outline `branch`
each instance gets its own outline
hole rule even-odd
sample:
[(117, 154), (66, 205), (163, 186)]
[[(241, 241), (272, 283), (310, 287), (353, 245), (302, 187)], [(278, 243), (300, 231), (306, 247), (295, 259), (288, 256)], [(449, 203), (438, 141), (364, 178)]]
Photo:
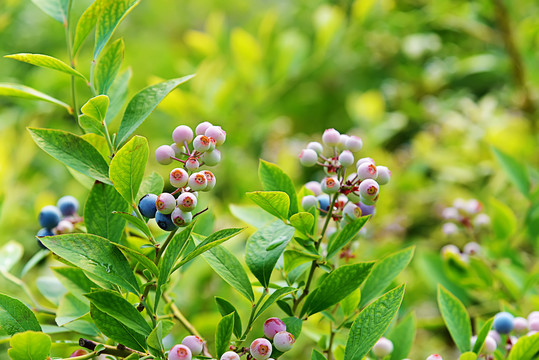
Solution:
[(98, 353), (103, 354), (107, 354), (120, 357), (126, 357), (134, 353), (142, 356), (146, 356), (149, 354), (132, 349), (120, 344), (116, 346), (107, 345), (98, 343), (93, 341), (81, 338), (79, 340), (79, 345), (92, 351), (94, 351), (97, 345), (102, 345), (106, 348)]

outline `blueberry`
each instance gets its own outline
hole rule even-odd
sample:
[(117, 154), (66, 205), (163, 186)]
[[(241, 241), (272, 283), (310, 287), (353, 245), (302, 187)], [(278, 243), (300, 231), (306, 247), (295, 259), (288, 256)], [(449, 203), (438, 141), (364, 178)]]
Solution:
[(317, 163), (318, 159), (318, 155), (315, 150), (311, 149), (303, 149), (299, 155), (300, 163), (305, 166), (308, 167), (314, 166)]
[(79, 208), (79, 203), (77, 199), (72, 196), (67, 195), (59, 199), (57, 203), (57, 207), (58, 207), (63, 216), (68, 216), (75, 215), (77, 212)]
[(189, 335), (184, 338), (181, 343), (182, 344), (188, 347), (191, 351), (193, 355), (197, 355), (201, 354), (203, 350), (204, 342), (199, 336), (193, 335)]
[(373, 205), (367, 205), (360, 202), (359, 204), (358, 204), (361, 210), (363, 216), (372, 215), (376, 214), (375, 213), (375, 206)]
[(172, 162), (172, 158), (170, 157), (175, 157), (176, 154), (174, 149), (171, 146), (167, 145), (162, 145), (156, 149), (155, 154), (156, 159), (159, 164), (166, 165), (170, 164)]
[(325, 194), (324, 194), (317, 196), (317, 197), (319, 204), (320, 209), (321, 209), (325, 211), (329, 211), (330, 203), (331, 200), (330, 199), (329, 195)]
[[(43, 228), (39, 230), (36, 235), (38, 237), (50, 236), (54, 236), (55, 235), (51, 230), (46, 228)], [(37, 242), (40, 247), (44, 249), (47, 249), (38, 238), (37, 241)]]
[(141, 198), (139, 202), (138, 207), (139, 210), (142, 215), (148, 218), (154, 218), (157, 210), (156, 207), (157, 195), (153, 194), (146, 194), (145, 196)]
[(307, 195), (302, 198), (302, 202), (301, 202), (303, 209), (307, 211), (312, 208), (317, 206), (318, 204), (318, 200), (315, 196), (311, 195)]
[(514, 326), (513, 322), (514, 318), (510, 313), (506, 312), (501, 312), (497, 314), (496, 314), (494, 318), (493, 327), (498, 333), (503, 334), (507, 334), (512, 331), (512, 330)]
[(49, 229), (51, 229), (57, 226), (61, 218), (61, 214), (57, 207), (49, 205), (42, 208), (39, 214), (39, 222), (42, 227)]
[(158, 226), (163, 230), (167, 231), (171, 231), (175, 229), (177, 227), (172, 220), (170, 214), (163, 214), (158, 211), (155, 214), (155, 219)]
[(325, 145), (330, 146), (336, 146), (339, 144), (340, 138), (340, 133), (336, 130), (332, 128), (330, 129), (326, 129), (323, 134), (322, 136), (322, 140)]
[(174, 142), (179, 146), (184, 145), (184, 142), (190, 143), (193, 139), (193, 133), (192, 129), (185, 125), (180, 125), (174, 129), (172, 136)]

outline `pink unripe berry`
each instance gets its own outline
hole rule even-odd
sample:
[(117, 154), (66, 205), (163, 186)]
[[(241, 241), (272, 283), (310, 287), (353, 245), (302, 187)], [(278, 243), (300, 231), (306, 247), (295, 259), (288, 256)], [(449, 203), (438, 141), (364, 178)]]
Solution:
[(226, 138), (226, 132), (219, 126), (211, 126), (207, 128), (205, 132), (205, 136), (213, 138), (216, 142), (217, 146), (221, 145), (225, 142)]
[(207, 185), (207, 180), (205, 175), (201, 172), (198, 172), (193, 174), (189, 177), (188, 184), (191, 189), (195, 191), (202, 191), (206, 189)]
[(202, 171), (201, 171), (205, 176), (207, 181), (207, 185), (205, 189), (201, 191), (210, 191), (215, 187), (216, 181), (215, 175), (210, 171), (206, 170)]
[(346, 144), (349, 138), (349, 136), (345, 134), (341, 134), (339, 140), (338, 148), (341, 149), (347, 149)]
[(177, 204), (180, 209), (185, 212), (189, 212), (195, 209), (195, 208), (197, 204), (197, 197), (192, 193), (188, 192), (184, 192), (179, 196), (177, 200)]
[(366, 179), (361, 182), (359, 186), (359, 192), (361, 197), (364, 198), (369, 198), (373, 199), (378, 195), (379, 191), (379, 186), (377, 182), (375, 180), (371, 179)]
[(528, 329), (528, 322), (525, 318), (521, 317), (515, 317), (513, 321), (513, 329), (517, 332), (526, 332)]
[(442, 357), (438, 354), (433, 354), (426, 358), (428, 359), (425, 360), (443, 360)]
[(300, 163), (305, 166), (309, 167), (313, 166), (317, 163), (318, 159), (318, 155), (317, 155), (316, 151), (315, 151), (311, 149), (303, 149), (299, 155)]
[(169, 180), (172, 186), (176, 187), (177, 188), (182, 188), (186, 186), (189, 178), (188, 172), (181, 168), (175, 168), (170, 172), (169, 176)]
[(180, 158), (183, 154), (185, 151), (185, 150), (184, 146), (179, 146), (175, 143), (173, 143), (169, 146), (174, 150), (175, 154), (176, 159), (177, 158)]
[(324, 193), (331, 194), (335, 193), (339, 190), (340, 186), (340, 182), (335, 178), (331, 177), (327, 177), (322, 180), (321, 184), (321, 188)]
[(539, 331), (539, 318), (535, 317), (536, 318), (533, 318), (529, 321), (528, 326), (530, 331)]
[(270, 339), (273, 339), (276, 333), (283, 331), (286, 331), (286, 326), (283, 321), (279, 318), (275, 317), (271, 317), (273, 318), (268, 318), (265, 322), (263, 326), (263, 331), (265, 336)]
[(474, 199), (471, 199), (466, 202), (464, 209), (467, 213), (471, 215), (476, 214), (480, 211), (482, 210), (482, 205), (478, 200)]
[(490, 226), (490, 217), (486, 214), (480, 213), (482, 214), (477, 214), (472, 221), (473, 225), (479, 228), (483, 228), (488, 226), (489, 224)]
[(156, 204), (156, 209), (163, 214), (170, 214), (175, 209), (176, 205), (176, 200), (172, 194), (166, 192), (161, 194), (157, 197)]
[(191, 223), (193, 218), (191, 212), (185, 212), (180, 209), (181, 208), (175, 208), (173, 212), (171, 214), (171, 218), (175, 225), (180, 226), (178, 227), (183, 227)]
[(359, 137), (355, 136), (351, 135), (353, 136), (349, 136), (346, 142), (346, 148), (353, 152), (357, 152), (357, 151), (361, 150), (361, 149), (363, 145), (362, 139)]
[(192, 353), (190, 349), (186, 346), (181, 344), (176, 344), (178, 345), (173, 346), (169, 352), (168, 356), (168, 360), (191, 360), (192, 358)]
[(73, 224), (70, 221), (66, 220), (61, 220), (56, 227), (56, 230), (58, 234), (65, 234), (73, 232), (74, 228)]
[(170, 164), (172, 162), (172, 158), (170, 157), (175, 157), (175, 154), (176, 155), (174, 150), (171, 146), (167, 145), (162, 145), (156, 149), (155, 154), (156, 159), (159, 164), (166, 165)]
[(185, 125), (180, 125), (174, 129), (172, 136), (173, 141), (178, 145), (180, 146), (184, 145), (184, 142), (190, 143), (193, 139), (193, 132), (191, 128)]
[(221, 154), (219, 150), (215, 149), (216, 150), (206, 152), (202, 155), (201, 159), (203, 160), (205, 165), (210, 166), (214, 166), (218, 164), (220, 162), (221, 158)]
[(340, 138), (340, 133), (336, 130), (332, 128), (330, 129), (326, 129), (323, 134), (322, 136), (322, 140), (325, 145), (330, 146), (336, 146), (339, 144)]
[(349, 202), (344, 207), (343, 212), (343, 216), (349, 220), (355, 220), (362, 216), (361, 208), (353, 203)]
[(385, 166), (377, 166), (378, 176), (376, 179), (379, 184), (381, 185), (385, 185), (389, 183), (391, 176), (391, 171)]
[(184, 338), (181, 343), (182, 344), (188, 347), (193, 355), (197, 355), (201, 354), (203, 350), (204, 342), (199, 336), (193, 335), (189, 335)]
[(361, 164), (365, 163), (369, 163), (374, 165), (375, 163), (373, 159), (369, 157), (365, 157), (367, 158), (362, 158), (357, 161), (356, 164), (356, 168), (358, 168)]
[(197, 170), (200, 166), (199, 161), (195, 158), (190, 158), (186, 161), (185, 166), (189, 171), (193, 171)]
[(536, 318), (539, 318), (539, 311), (532, 311), (528, 316), (527, 318), (529, 323), (532, 319)]
[(318, 142), (309, 142), (306, 148), (309, 149), (313, 150), (318, 154), (316, 155), (321, 155), (323, 152), (323, 145)]
[(447, 236), (452, 236), (458, 233), (459, 231), (459, 229), (457, 225), (453, 223), (444, 223), (442, 227), (442, 232)]
[(205, 152), (209, 150), (211, 145), (210, 140), (207, 136), (203, 135), (198, 135), (193, 141), (193, 148), (200, 153)]
[(466, 244), (463, 249), (463, 252), (468, 255), (477, 255), (481, 253), (481, 247), (478, 243), (474, 242), (470, 242)]
[(372, 349), (373, 354), (378, 357), (382, 358), (392, 353), (393, 351), (393, 343), (389, 339), (382, 337), (376, 343)]
[(272, 350), (272, 346), (270, 342), (266, 339), (262, 338), (258, 338), (251, 343), (250, 348), (250, 352), (252, 357), (256, 360), (266, 360), (271, 356)]
[(461, 217), (460, 213), (459, 213), (458, 209), (457, 209), (453, 207), (447, 207), (449, 208), (445, 208), (442, 212), (442, 217), (446, 220), (454, 220), (459, 221)]
[(232, 351), (226, 351), (220, 358), (220, 360), (240, 360), (240, 357), (236, 352)]
[(357, 167), (357, 173), (360, 180), (371, 179), (376, 179), (378, 176), (378, 172), (377, 168), (374, 164), (366, 162), (361, 164)]
[(492, 354), (496, 351), (497, 347), (497, 345), (496, 340), (489, 336), (487, 336), (484, 343), (483, 348), (485, 353), (488, 354)]
[(354, 157), (351, 151), (347, 150), (344, 150), (339, 156), (339, 158), (338, 158), (341, 165), (346, 167), (352, 165), (354, 162)]
[(315, 196), (311, 195), (306, 195), (308, 196), (304, 196), (302, 200), (302, 207), (304, 210), (308, 210), (314, 207), (318, 206), (318, 200)]
[(322, 191), (320, 183), (315, 181), (310, 181), (305, 184), (305, 188), (308, 189), (313, 192), (315, 196), (321, 195), (322, 193)]
[(488, 336), (492, 337), (497, 343), (497, 344), (501, 344), (502, 340), (500, 335), (497, 331), (493, 330), (491, 330), (490, 332), (489, 330)]
[(280, 352), (285, 352), (289, 350), (294, 346), (295, 340), (294, 336), (290, 333), (285, 331), (281, 331), (277, 333), (276, 333), (273, 339), (273, 344), (277, 350), (282, 351)]
[(210, 122), (205, 121), (197, 125), (196, 129), (195, 130), (196, 135), (205, 135), (206, 130), (210, 127), (213, 126)]

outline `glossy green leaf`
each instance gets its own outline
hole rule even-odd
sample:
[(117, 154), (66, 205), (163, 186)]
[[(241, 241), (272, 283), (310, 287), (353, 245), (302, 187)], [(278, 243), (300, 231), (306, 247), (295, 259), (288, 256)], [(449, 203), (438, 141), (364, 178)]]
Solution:
[(98, 288), (98, 285), (93, 282), (85, 275), (84, 271), (78, 268), (72, 267), (54, 267), (50, 268), (55, 272), (55, 275), (69, 292), (83, 301), (87, 301), (88, 300), (82, 295), (88, 293), (94, 288)]
[(242, 332), (242, 326), (241, 319), (236, 309), (230, 302), (223, 298), (216, 296), (215, 299), (219, 311), (222, 316), (228, 315), (234, 313), (234, 331), (233, 329), (234, 334), (237, 338), (241, 338)]
[(155, 277), (159, 277), (159, 270), (155, 263), (142, 253), (134, 249), (132, 249), (123, 245), (117, 244), (115, 245), (125, 254), (134, 259), (138, 262), (145, 268), (149, 270)]
[(340, 303), (343, 312), (346, 318), (347, 317), (348, 317), (358, 310), (359, 305), (361, 298), (361, 293), (360, 289), (357, 289), (351, 293), (344, 298)]
[(414, 314), (410, 313), (403, 319), (391, 330), (387, 336), (388, 339), (392, 341), (394, 348), (392, 352), (389, 360), (400, 360), (408, 357), (413, 344), (416, 332), (416, 319)]
[(287, 331), (291, 333), (296, 339), (300, 336), (302, 328), (303, 322), (303, 320), (296, 317), (285, 317), (287, 318), (282, 318), (282, 320), (285, 324), (287, 328)]
[[(278, 259), (284, 251), (288, 243), (294, 235), (295, 229), (285, 224), (282, 221), (278, 220), (265, 226), (257, 231), (248, 239), (246, 247), (246, 262), (250, 270), (266, 289), (269, 285), (271, 274), (274, 269)], [(269, 244), (279, 241), (280, 245), (268, 251)]]
[(457, 347), (461, 353), (463, 353), (471, 350), (471, 344), (470, 340), (472, 333), (470, 319), (465, 307), (457, 298), (442, 286), (439, 284), (437, 299), (439, 308), (445, 323)]
[(298, 202), (294, 186), (288, 175), (275, 164), (261, 160), (259, 166), (259, 177), (265, 191), (282, 191), (288, 194), (290, 201), (290, 207), (288, 217), (289, 217), (298, 212)]
[(215, 341), (216, 343), (216, 349), (217, 357), (221, 357), (223, 353), (229, 350), (230, 342), (234, 326), (234, 314), (230, 314), (223, 317), (218, 324), (217, 328)]
[(105, 121), (108, 125), (113, 121), (120, 112), (127, 102), (128, 91), (128, 87), (132, 72), (130, 68), (122, 72), (115, 80), (109, 89), (107, 93), (110, 99), (109, 109), (106, 116)]
[(102, 50), (105, 46), (120, 23), (125, 17), (141, 0), (100, 0), (101, 2), (100, 6), (103, 10), (99, 14), (96, 25), (96, 29), (94, 53), (93, 58), (97, 59)]
[(70, 293), (66, 293), (61, 300), (57, 310), (55, 320), (58, 326), (62, 326), (73, 321), (78, 319), (89, 313), (90, 309), (89, 305), (87, 301), (83, 301), (76, 296)]
[(87, 115), (82, 114), (80, 115), (79, 116), (78, 121), (80, 126), (86, 133), (90, 133), (97, 134), (101, 136), (105, 136), (105, 131), (103, 125), (97, 120)]
[(173, 328), (174, 324), (171, 320), (161, 320), (153, 330), (150, 334), (147, 339), (147, 344), (155, 349), (159, 349), (160, 351), (164, 351), (163, 344), (163, 339), (170, 331)]
[(122, 212), (114, 212), (112, 213), (124, 219), (128, 222), (133, 225), (144, 233), (147, 237), (151, 237), (151, 232), (147, 224), (139, 218), (128, 213)]
[(91, 304), (90, 309), (91, 316), (95, 324), (100, 331), (108, 337), (113, 340), (126, 346), (139, 351), (145, 351), (146, 345), (146, 337), (138, 333), (131, 329), (125, 324), (115, 319), (115, 318), (100, 310), (93, 304)]
[(164, 181), (161, 175), (153, 171), (152, 173), (145, 177), (143, 179), (138, 192), (136, 199), (138, 201), (147, 194), (153, 194), (158, 195), (163, 192), (164, 185)]
[(55, 19), (57, 21), (63, 24), (66, 24), (68, 20), (67, 17), (69, 4), (69, 0), (32, 0), (32, 2), (48, 15)]
[(276, 217), (270, 214), (263, 210), (259, 207), (255, 205), (238, 205), (230, 204), (229, 208), (231, 212), (235, 217), (256, 228), (260, 228), (276, 220)]
[(286, 250), (283, 255), (284, 263), (284, 269), (286, 273), (290, 272), (294, 269), (303, 264), (319, 259), (321, 257), (316, 255), (302, 251), (294, 250)]
[(108, 96), (104, 95), (99, 95), (90, 99), (82, 106), (81, 111), (83, 114), (88, 116), (96, 120), (102, 124), (104, 121), (109, 104), (109, 100)]
[(516, 231), (517, 227), (517, 220), (515, 215), (511, 209), (505, 204), (494, 198), (489, 199), (489, 205), (492, 227), (494, 233), (498, 239), (507, 239)]
[(62, 61), (58, 59), (51, 56), (41, 54), (23, 53), (16, 54), (6, 55), (4, 57), (16, 60), (30, 64), (36, 66), (50, 69), (66, 73), (67, 74), (78, 77), (87, 82), (86, 78), (80, 73)]
[(491, 318), (482, 326), (478, 334), (474, 345), (472, 351), (477, 354), (479, 355), (480, 353), (481, 348), (482, 348), (486, 338), (491, 329), (493, 324), (494, 318)]
[(385, 332), (393, 320), (399, 309), (404, 295), (405, 286), (401, 285), (385, 294), (369, 305), (360, 313), (352, 325), (346, 345), (345, 352), (345, 358), (348, 360), (362, 360)]
[(106, 94), (116, 77), (123, 61), (125, 45), (122, 39), (118, 39), (111, 44), (102, 55), (96, 66), (95, 73), (95, 85), (97, 93), (102, 94)]
[(360, 307), (363, 307), (381, 294), (389, 286), (390, 286), (395, 277), (403, 271), (412, 259), (416, 247), (410, 247), (389, 255), (376, 262), (376, 263), (362, 288), (362, 298), (360, 303)]
[(97, 235), (116, 243), (120, 241), (126, 222), (124, 218), (112, 215), (114, 211), (126, 211), (130, 208), (128, 204), (112, 186), (99, 182), (95, 182), (86, 202), (84, 210), (84, 218), (88, 233)]
[(37, 251), (26, 263), (21, 271), (20, 277), (22, 278), (33, 268), (51, 253), (48, 249), (42, 249), (38, 251)]
[(326, 360), (326, 357), (321, 353), (318, 350), (314, 349), (313, 350), (311, 356), (311, 360)]
[(288, 213), (290, 202), (288, 195), (286, 193), (279, 191), (257, 191), (253, 192), (246, 193), (246, 196), (264, 210), (272, 215), (285, 220), (288, 218)]
[(537, 355), (539, 352), (539, 332), (532, 335), (520, 337), (518, 341), (512, 348), (507, 359), (508, 360), (530, 360), (537, 359)]
[(126, 258), (116, 246), (108, 240), (95, 235), (80, 233), (60, 235), (41, 238), (42, 243), (57, 255), (86, 271), (102, 279), (121, 286), (137, 295), (139, 294), (138, 284)]
[(136, 207), (136, 197), (144, 175), (144, 171), (147, 163), (149, 150), (146, 138), (139, 136), (135, 136), (117, 152), (111, 162), (110, 167), (109, 176), (116, 189), (128, 203)]
[(59, 130), (32, 128), (28, 128), (28, 130), (38, 146), (54, 158), (62, 162), (66, 165), (94, 179), (107, 184), (112, 184), (108, 176), (108, 165), (98, 150), (87, 141), (80, 137), (74, 134)]
[(530, 180), (528, 171), (525, 165), (518, 161), (514, 158), (512, 156), (508, 155), (497, 148), (493, 146), (492, 150), (502, 168), (509, 178), (522, 194), (529, 197), (530, 189)]
[(193, 75), (189, 75), (184, 77), (170, 80), (146, 87), (136, 94), (130, 101), (126, 109), (118, 131), (115, 143), (117, 148), (121, 146), (138, 127), (151, 113), (168, 94), (178, 86), (195, 76)]
[(24, 251), (24, 247), (19, 243), (13, 240), (12, 240), (3, 245), (0, 249), (0, 272), (9, 272), (12, 268), (15, 265), (19, 262), (23, 255)]
[(43, 360), (47, 359), (51, 349), (52, 343), (50, 336), (41, 332), (31, 331), (26, 331), (14, 335), (10, 340), (10, 345), (11, 347), (8, 351), (9, 358), (13, 360)]
[(284, 287), (276, 290), (272, 293), (258, 309), (254, 317), (254, 319), (258, 318), (260, 315), (278, 300), (287, 295), (292, 293), (296, 291), (296, 289), (292, 287)]
[(478, 355), (472, 352), (467, 352), (460, 355), (459, 360), (476, 360)]
[(4, 294), (0, 294), (0, 327), (3, 332), (9, 335), (13, 335), (17, 333), (24, 332), (28, 330), (41, 331), (41, 328), (33, 312), (24, 304), (20, 301)]
[(369, 216), (365, 216), (359, 218), (348, 224), (337, 234), (329, 244), (327, 252), (327, 259), (331, 258), (335, 255), (345, 246), (352, 240), (354, 239), (370, 217)]
[(87, 37), (95, 26), (100, 12), (102, 8), (101, 6), (102, 0), (95, 0), (84, 12), (79, 19), (76, 26), (75, 35), (73, 43), (73, 54), (76, 55), (82, 44)]
[(38, 91), (30, 87), (18, 84), (6, 83), (0, 83), (0, 96), (6, 96), (15, 97), (33, 100), (37, 100), (49, 102), (60, 106), (64, 108), (71, 114), (74, 112), (71, 106), (63, 102), (44, 93)]
[(307, 314), (308, 316), (326, 309), (336, 304), (357, 289), (369, 274), (374, 264), (372, 261), (367, 263), (360, 263), (340, 266), (334, 270), (322, 281), (318, 287), (308, 294), (305, 300), (300, 316)]
[(116, 292), (101, 290), (99, 291), (94, 291), (85, 295), (90, 301), (92, 305), (97, 307), (101, 311), (114, 318), (127, 326), (132, 330), (142, 335), (148, 336), (152, 330), (146, 321), (137, 309), (123, 297)]
[(290, 224), (300, 232), (307, 235), (313, 235), (314, 225), (315, 221), (314, 217), (311, 213), (305, 212), (300, 212), (295, 214), (290, 217)]

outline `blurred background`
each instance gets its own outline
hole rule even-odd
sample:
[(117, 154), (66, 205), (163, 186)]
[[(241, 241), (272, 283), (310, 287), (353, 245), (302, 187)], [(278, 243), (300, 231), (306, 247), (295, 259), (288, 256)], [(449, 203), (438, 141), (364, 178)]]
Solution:
[[(259, 157), (278, 164), (292, 177), (298, 189), (308, 180), (321, 180), (322, 174), (300, 166), (296, 157), (308, 141), (319, 141), (324, 128), (360, 136), (365, 144), (360, 154), (390, 168), (394, 176), (378, 201), (377, 210), (355, 252), (358, 260), (371, 260), (416, 244), (415, 258), (395, 284), (407, 281), (407, 290), (400, 316), (416, 312), (418, 331), (411, 357), (419, 359), (435, 351), (454, 358), (453, 346), (436, 307), (436, 283), (441, 282), (458, 295), (473, 315), (484, 318), (507, 306), (522, 314), (539, 309), (537, 249), (536, 213), (529, 222), (531, 201), (515, 189), (492, 153), (493, 145), (526, 165), (535, 185), (539, 155), (537, 148), (537, 92), (539, 85), (539, 4), (532, 0), (507, 1), (499, 0), (456, 1), (452, 0), (348, 0), (338, 1), (178, 0), (142, 1), (120, 26), (114, 38), (123, 37), (126, 47), (123, 71), (132, 71), (129, 98), (144, 86), (196, 72), (196, 77), (170, 94), (135, 133), (148, 137), (151, 153), (161, 144), (171, 144), (171, 131), (181, 123), (194, 127), (204, 120), (221, 126), (228, 132), (221, 165), (216, 168), (217, 190), (204, 197), (212, 212), (204, 216), (207, 230), (245, 224), (231, 214), (229, 204), (249, 204), (243, 193), (261, 188), (257, 175)], [(0, 245), (14, 239), (24, 245), (24, 258), (30, 258), (38, 249), (34, 236), (38, 229), (37, 214), (42, 206), (55, 203), (58, 198), (69, 193), (84, 203), (89, 190), (33, 142), (25, 127), (58, 128), (80, 134), (79, 128), (64, 110), (52, 104), (0, 97)], [(461, 247), (469, 240), (464, 235), (449, 239), (442, 234), (441, 211), (457, 198), (480, 200), (488, 214), (507, 225), (507, 231), (481, 234), (488, 263), (501, 286), (469, 284), (465, 274), (458, 278), (439, 255), (442, 246), (452, 242)], [(68, 62), (63, 27), (28, 0), (3, 0), (0, 4), (0, 55), (24, 52), (48, 54)], [(200, 259), (177, 279), (176, 298), (184, 312), (211, 342), (220, 315), (212, 299), (216, 295), (236, 300), (247, 314), (249, 306)], [(0, 59), (0, 81), (24, 84), (70, 103), (70, 77), (7, 59)], [(321, 319), (311, 319), (290, 358), (302, 358), (302, 351), (324, 341)], [(43, 294), (52, 273), (44, 266), (25, 277), (46, 304), (56, 300)], [(77, 69), (88, 77), (92, 50), (92, 39), (88, 39), (77, 57)], [(167, 179), (171, 167), (160, 166), (151, 155), (146, 172), (156, 171)], [(24, 297), (17, 286), (0, 278), (0, 291)], [(79, 17), (91, 1), (74, 0), (73, 16)], [(241, 255), (247, 234), (226, 245)], [(86, 86), (78, 84), (78, 104), (83, 104), (91, 95)], [(178, 326), (172, 337), (181, 339), (185, 333)], [(337, 344), (345, 344), (345, 337), (336, 339)], [(111, 127), (118, 129), (120, 115)], [(507, 290), (514, 281), (517, 289)]]

